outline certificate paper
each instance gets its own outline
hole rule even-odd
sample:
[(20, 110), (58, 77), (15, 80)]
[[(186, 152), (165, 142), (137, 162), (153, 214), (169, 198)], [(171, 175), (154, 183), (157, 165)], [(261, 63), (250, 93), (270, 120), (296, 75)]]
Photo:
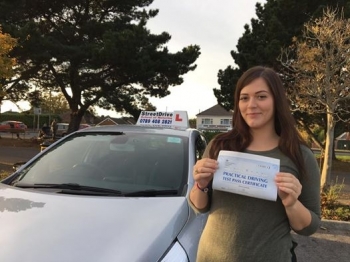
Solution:
[(275, 175), (280, 171), (280, 160), (278, 159), (268, 157), (245, 153), (221, 150), (218, 157), (219, 167), (214, 175), (213, 182), (213, 189), (239, 194), (252, 197), (259, 198), (272, 201), (276, 201), (277, 197), (277, 188), (274, 179)]

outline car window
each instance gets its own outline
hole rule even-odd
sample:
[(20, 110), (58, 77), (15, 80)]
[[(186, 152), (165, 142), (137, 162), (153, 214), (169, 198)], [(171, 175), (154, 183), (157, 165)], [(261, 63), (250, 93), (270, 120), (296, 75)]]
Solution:
[(132, 133), (124, 134), (105, 134), (76, 134), (60, 142), (53, 148), (47, 150), (43, 156), (21, 172), (21, 176), (17, 181), (34, 184), (41, 183), (76, 183), (84, 185), (120, 190), (124, 192), (131, 192), (137, 190), (147, 190), (151, 189), (160, 190), (174, 189), (179, 190), (187, 183), (188, 138), (182, 137), (165, 135)]

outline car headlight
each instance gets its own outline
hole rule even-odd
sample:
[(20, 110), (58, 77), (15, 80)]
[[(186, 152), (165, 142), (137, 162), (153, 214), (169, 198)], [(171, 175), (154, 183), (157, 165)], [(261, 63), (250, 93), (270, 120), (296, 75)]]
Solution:
[(161, 259), (161, 262), (189, 262), (187, 255), (185, 251), (181, 245), (177, 242), (175, 242), (173, 246), (169, 249), (168, 253)]

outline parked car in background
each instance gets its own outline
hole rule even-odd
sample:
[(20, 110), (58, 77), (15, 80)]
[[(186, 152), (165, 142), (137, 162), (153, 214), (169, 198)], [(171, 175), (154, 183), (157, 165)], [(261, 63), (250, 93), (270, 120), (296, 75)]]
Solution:
[[(62, 137), (68, 134), (68, 131), (69, 123), (57, 123), (57, 129), (56, 136), (58, 137)], [(91, 126), (88, 124), (80, 124), (79, 129), (83, 129)]]
[(57, 127), (56, 136), (58, 137), (62, 137), (66, 135), (67, 135), (69, 124), (67, 123), (57, 123)]
[(27, 127), (23, 122), (11, 120), (7, 120), (0, 123), (0, 132), (12, 132), (16, 133), (21, 132), (25, 132), (27, 128)]
[(165, 112), (153, 112), (147, 111), (142, 113), (137, 125), (121, 125), (84, 128), (65, 136), (49, 146), (0, 183), (0, 225), (0, 255), (1, 261), (21, 262), (26, 261), (44, 262), (53, 261), (75, 262), (80, 261), (88, 262), (133, 261), (161, 262), (170, 261), (195, 262), (199, 239), (207, 219), (207, 214), (197, 214), (190, 208), (188, 197), (194, 184), (193, 175), (193, 166), (205, 149), (207, 142), (202, 133), (195, 129), (189, 128), (187, 115), (185, 111)]

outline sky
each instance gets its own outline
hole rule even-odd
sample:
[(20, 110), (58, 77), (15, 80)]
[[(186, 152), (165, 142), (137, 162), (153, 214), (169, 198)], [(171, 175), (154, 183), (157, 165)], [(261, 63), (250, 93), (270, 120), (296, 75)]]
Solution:
[[(171, 35), (171, 39), (167, 45), (170, 52), (174, 53), (180, 51), (185, 47), (191, 45), (199, 45), (201, 54), (195, 63), (198, 67), (193, 71), (189, 72), (183, 76), (184, 82), (178, 86), (171, 86), (169, 90), (171, 94), (163, 98), (150, 98), (150, 102), (157, 107), (157, 111), (165, 111), (169, 112), (177, 110), (183, 110), (188, 112), (189, 118), (195, 118), (197, 114), (217, 104), (216, 98), (213, 93), (213, 88), (220, 88), (218, 81), (217, 74), (220, 69), (225, 69), (229, 66), (236, 66), (230, 54), (231, 50), (236, 50), (236, 46), (244, 31), (244, 24), (250, 24), (251, 19), (256, 17), (255, 10), (255, 6), (257, 2), (264, 4), (266, 0), (155, 0), (149, 8), (159, 9), (158, 15), (148, 21), (147, 26), (151, 33), (158, 34), (165, 31)], [(5, 101), (1, 107), (1, 113), (9, 110), (18, 111), (18, 108), (9, 102)], [(97, 109), (98, 114), (107, 116), (116, 117), (121, 116), (115, 112)], [(26, 104), (21, 104), (21, 110), (27, 110), (28, 109)]]

